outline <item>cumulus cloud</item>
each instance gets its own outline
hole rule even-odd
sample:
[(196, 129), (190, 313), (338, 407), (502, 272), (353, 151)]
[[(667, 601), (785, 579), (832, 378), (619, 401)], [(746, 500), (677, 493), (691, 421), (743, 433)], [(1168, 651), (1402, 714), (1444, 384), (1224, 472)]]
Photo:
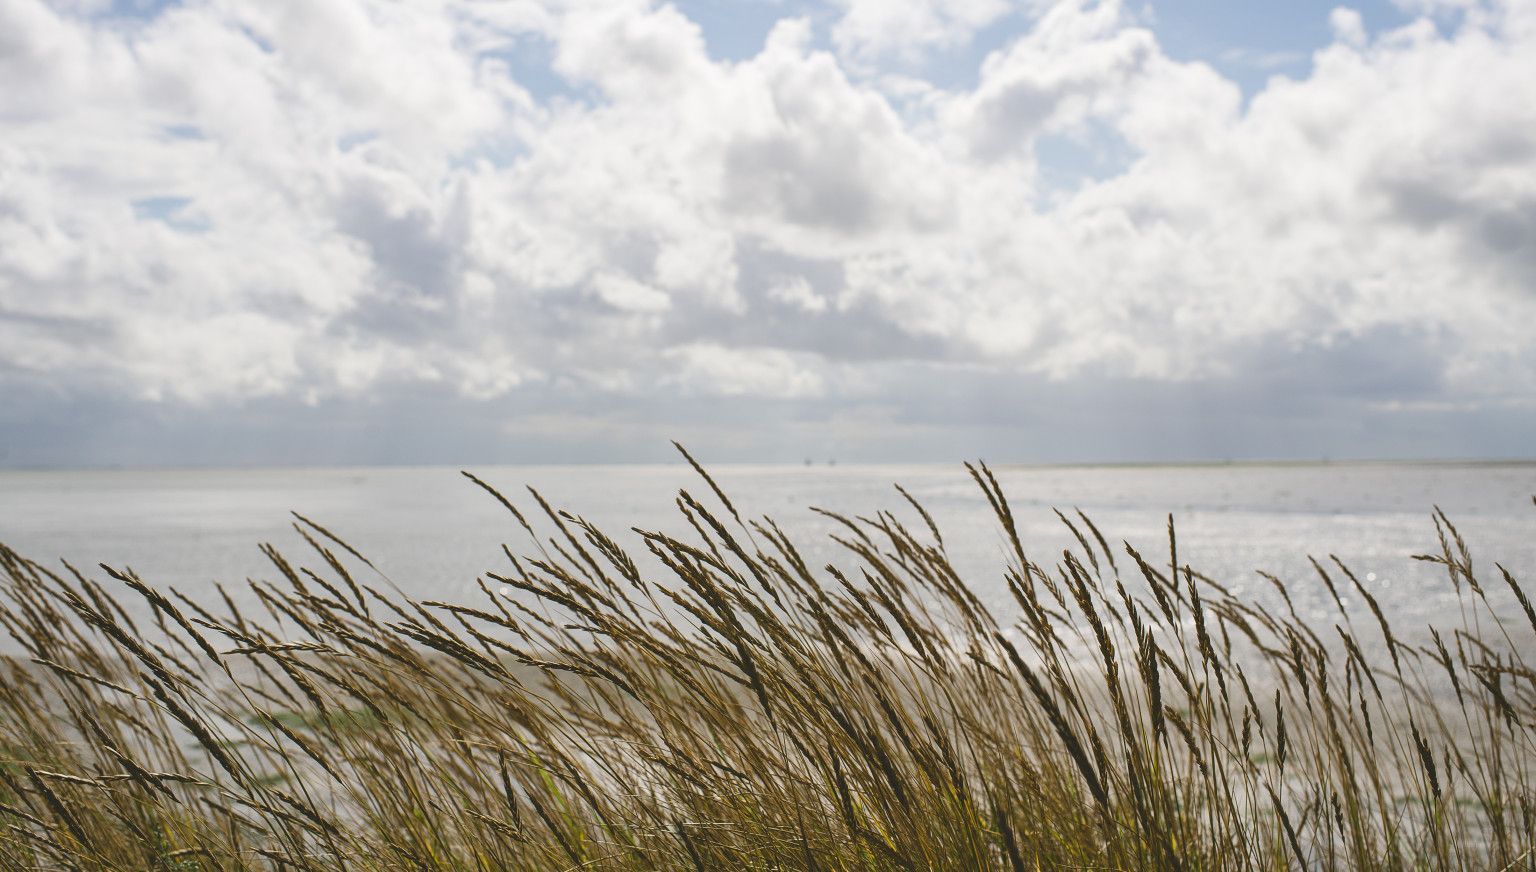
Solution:
[(1336, 40), (1345, 44), (1353, 46), (1361, 46), (1367, 41), (1368, 37), (1361, 14), (1357, 10), (1347, 7), (1337, 7), (1330, 11), (1329, 20), (1330, 27)]
[[(778, 22), (755, 57), (712, 60), (704, 31), (675, 6), (636, 0), (185, 2), (136, 18), (103, 4), (0, 0), (0, 80), (25, 85), (0, 89), (0, 394), (195, 410), (265, 401), (322, 407), (418, 391), (562, 421), (598, 417), (627, 398), (681, 411), (703, 397), (731, 397), (863, 409), (924, 428), (907, 404), (933, 385), (992, 385), (994, 376), (1069, 387), (1123, 379), (1146, 385), (1255, 384), (1277, 365), (1309, 374), (1296, 389), (1401, 410), (1454, 398), (1482, 409), (1525, 408), (1536, 401), (1536, 103), (1518, 99), (1536, 74), (1536, 7), (1528, 0), (1405, 3), (1417, 21), (1370, 33), (1357, 11), (1335, 8), (1305, 77), (1278, 77), (1249, 95), (1204, 62), (1170, 57), (1147, 19), (1116, 0), (889, 4), (850, 0)], [(975, 83), (957, 87), (921, 82), (921, 59), (1008, 19), (1018, 33), (975, 64)], [(1345, 373), (1303, 365), (1368, 347), (1373, 367), (1402, 377), (1345, 390)], [(1109, 149), (1124, 159), (1064, 185), (1049, 165), (1065, 150)], [(529, 46), (545, 46), (546, 67), (528, 66)], [(587, 397), (583, 408), (553, 407), (560, 395)]]
[(980, 30), (1009, 14), (1015, 5), (1011, 0), (916, 0), (894, 3), (883, 0), (837, 0), (844, 10), (832, 29), (831, 36), (841, 55), (859, 66), (894, 61), (905, 64), (917, 64), (929, 52), (963, 46)]

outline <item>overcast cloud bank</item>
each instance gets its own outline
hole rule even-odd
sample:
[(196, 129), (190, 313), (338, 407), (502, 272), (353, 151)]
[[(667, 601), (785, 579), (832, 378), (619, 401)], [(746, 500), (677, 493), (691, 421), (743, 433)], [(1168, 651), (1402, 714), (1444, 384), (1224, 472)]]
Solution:
[[(641, 2), (426, 0), (200, 0), (129, 14), (118, 3), (0, 0), (0, 464), (447, 462), (651, 459), (680, 436), (720, 458), (1132, 460), (1274, 456), (1519, 456), (1536, 441), (1536, 2), (1405, 2), (1408, 24), (1370, 32), (1359, 13), (1339, 7), (1304, 77), (1276, 77), (1250, 95), (1206, 61), (1169, 57), (1149, 11), (1115, 2), (883, 2), (856, 0), (786, 10), (757, 51), (735, 61), (712, 55), (706, 33), (677, 7)], [(1013, 28), (995, 51), (973, 53), (974, 83), (941, 87), (932, 67), (1001, 25)]]

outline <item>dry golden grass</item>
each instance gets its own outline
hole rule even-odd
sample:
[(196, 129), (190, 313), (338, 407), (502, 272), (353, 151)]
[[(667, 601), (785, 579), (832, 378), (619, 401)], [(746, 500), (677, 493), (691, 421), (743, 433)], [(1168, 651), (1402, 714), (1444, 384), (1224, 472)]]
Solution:
[[(635, 560), (611, 537), (533, 495), (529, 514), (476, 478), (525, 528), (532, 553), (508, 556), (473, 603), (421, 602), (391, 591), (369, 562), (316, 522), (298, 519), (314, 555), (306, 566), (267, 548), (279, 581), (251, 583), (261, 614), (157, 590), (127, 571), (53, 570), (1, 547), (0, 621), (24, 654), (4, 662), (0, 689), (0, 869), (590, 870), (1510, 869), (1536, 869), (1536, 677), (1521, 655), (1536, 614), (1509, 572), (1479, 578), (1455, 528), (1438, 512), (1436, 561), (1463, 600), (1461, 626), (1399, 636), (1368, 589), (1337, 560), (1315, 566), (1339, 613), (1326, 627), (1239, 597), (1180, 562), (1171, 522), (1167, 556), (1114, 547), (1086, 517), (1062, 518), (1081, 547), (1040, 562), (1025, 552), (1006, 498), (986, 467), (971, 469), (1013, 551), (1003, 571), (1014, 601), (1007, 615), (987, 609), (952, 568), (933, 520), (908, 496), (911, 525), (891, 513), (837, 519), (847, 566), (812, 567), (771, 521), (745, 521), (703, 471), (715, 510), (683, 491), (676, 505), (696, 533), (687, 540), (636, 531), (649, 556)], [(146, 599), (156, 626), (137, 626), (117, 598)]]

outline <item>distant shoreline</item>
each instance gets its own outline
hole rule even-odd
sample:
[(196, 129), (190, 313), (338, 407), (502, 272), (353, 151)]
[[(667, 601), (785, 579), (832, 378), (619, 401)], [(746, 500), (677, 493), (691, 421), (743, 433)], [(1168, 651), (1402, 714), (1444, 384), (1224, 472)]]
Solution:
[[(41, 465), (9, 466), (0, 463), (0, 475), (23, 473), (230, 473), (234, 472), (375, 471), (490, 469), (504, 470), (523, 469), (551, 471), (603, 468), (651, 470), (687, 468), (683, 462), (496, 463), (465, 461), (454, 463), (346, 464), (280, 464), (156, 466), (152, 465), (54, 466)], [(987, 461), (995, 470), (1249, 468), (1392, 466), (1464, 468), (1514, 467), (1521, 468), (1536, 466), (1536, 457), (1519, 458), (1316, 458), (1296, 459), (1276, 458), (1145, 461)], [(724, 472), (744, 470), (868, 470), (886, 468), (962, 468), (965, 460), (946, 461), (810, 461), (719, 462), (711, 464), (712, 469)]]

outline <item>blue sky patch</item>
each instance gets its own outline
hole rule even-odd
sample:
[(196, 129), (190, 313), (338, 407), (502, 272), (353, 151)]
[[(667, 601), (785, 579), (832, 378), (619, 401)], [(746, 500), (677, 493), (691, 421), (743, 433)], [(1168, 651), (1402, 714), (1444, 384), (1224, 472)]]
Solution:
[(193, 202), (191, 198), (183, 196), (157, 196), (133, 199), (130, 203), (135, 217), (142, 221), (156, 221), (181, 232), (196, 233), (206, 232), (213, 226), (206, 216), (200, 215), (190, 208)]

